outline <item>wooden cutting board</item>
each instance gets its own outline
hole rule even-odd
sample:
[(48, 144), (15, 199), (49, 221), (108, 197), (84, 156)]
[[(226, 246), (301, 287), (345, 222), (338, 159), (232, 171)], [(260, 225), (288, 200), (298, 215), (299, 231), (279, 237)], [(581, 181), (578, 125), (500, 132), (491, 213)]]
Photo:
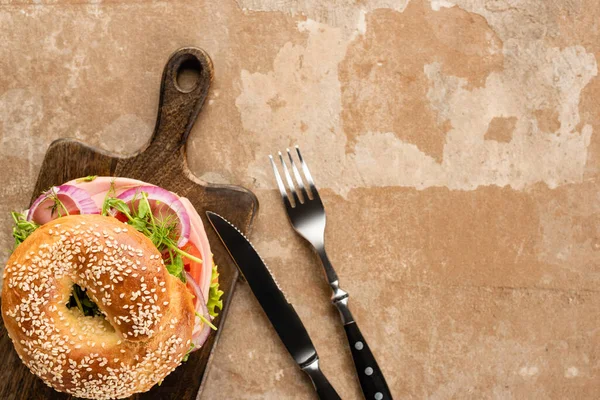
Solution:
[[(220, 283), (223, 293), (224, 308), (214, 322), (218, 328), (223, 326), (238, 275), (238, 271), (207, 221), (205, 211), (209, 210), (219, 213), (248, 233), (253, 219), (258, 209), (258, 202), (253, 193), (241, 187), (206, 183), (196, 178), (188, 169), (186, 159), (186, 140), (204, 102), (213, 77), (213, 67), (210, 58), (203, 50), (196, 48), (182, 48), (174, 53), (166, 64), (162, 78), (157, 120), (152, 138), (146, 148), (131, 156), (121, 156), (97, 149), (72, 139), (61, 139), (52, 143), (46, 153), (32, 196), (32, 201), (48, 188), (73, 179), (90, 175), (127, 177), (137, 179), (160, 186), (188, 198), (202, 217), (220, 274)], [(0, 318), (0, 399), (66, 399), (74, 397), (50, 389), (19, 360)], [(135, 395), (130, 399), (195, 399), (202, 387), (209, 363), (221, 329), (212, 333), (202, 349), (193, 353), (188, 360), (165, 379), (162, 384), (143, 394)], [(197, 81), (187, 91), (178, 85), (178, 75), (185, 71), (196, 71)], [(15, 209), (24, 206), (15, 204)]]

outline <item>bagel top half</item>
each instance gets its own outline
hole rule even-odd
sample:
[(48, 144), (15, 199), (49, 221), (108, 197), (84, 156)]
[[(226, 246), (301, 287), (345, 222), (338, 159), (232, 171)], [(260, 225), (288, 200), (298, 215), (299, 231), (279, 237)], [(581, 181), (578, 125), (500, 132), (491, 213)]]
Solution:
[[(190, 348), (194, 318), (193, 296), (182, 282), (168, 273), (157, 249), (147, 237), (114, 218), (96, 215), (75, 215), (58, 218), (37, 229), (11, 255), (4, 271), (2, 298), (2, 314), (7, 331), (21, 360), (47, 384), (58, 390), (80, 397), (101, 399), (127, 397), (134, 393), (148, 390), (176, 368)], [(67, 308), (74, 283), (86, 289), (89, 297), (98, 305), (104, 316), (84, 316), (78, 308)]]

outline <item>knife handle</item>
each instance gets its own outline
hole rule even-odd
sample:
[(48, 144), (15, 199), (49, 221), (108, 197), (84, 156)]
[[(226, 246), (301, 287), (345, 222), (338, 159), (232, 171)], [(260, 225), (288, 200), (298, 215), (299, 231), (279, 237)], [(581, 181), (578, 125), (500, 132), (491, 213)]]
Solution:
[(376, 360), (355, 321), (344, 325), (359, 380), (365, 399), (370, 400), (392, 400), (392, 397), (382, 372), (377, 364)]
[(306, 366), (301, 369), (310, 377), (318, 395), (320, 400), (341, 400), (341, 398), (320, 369), (319, 367), (318, 358)]

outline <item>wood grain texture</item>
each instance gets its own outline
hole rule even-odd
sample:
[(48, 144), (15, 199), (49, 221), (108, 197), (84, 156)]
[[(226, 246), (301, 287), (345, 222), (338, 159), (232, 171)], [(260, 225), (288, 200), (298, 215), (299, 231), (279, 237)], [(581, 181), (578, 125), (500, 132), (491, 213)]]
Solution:
[[(208, 93), (213, 75), (213, 67), (210, 58), (203, 50), (196, 48), (182, 48), (171, 56), (165, 67), (162, 78), (157, 120), (153, 135), (146, 148), (131, 156), (121, 156), (97, 149), (72, 139), (63, 139), (53, 142), (47, 150), (32, 196), (32, 201), (44, 190), (72, 179), (89, 175), (129, 177), (157, 185), (188, 198), (203, 219), (214, 256), (220, 272), (220, 284), (224, 292), (224, 308), (214, 322), (219, 328), (223, 324), (239, 273), (206, 219), (205, 211), (210, 210), (223, 215), (247, 233), (258, 208), (258, 201), (250, 191), (240, 187), (206, 183), (195, 177), (188, 169), (186, 159), (186, 140)], [(68, 399), (74, 397), (52, 390), (33, 374), (19, 359), (7, 334), (3, 323), (0, 325), (0, 399)], [(172, 373), (158, 386), (146, 393), (135, 395), (130, 399), (195, 399), (204, 382), (205, 373), (220, 331), (211, 335), (202, 349), (192, 354), (189, 360)], [(184, 62), (187, 68), (194, 67), (199, 74), (198, 82), (189, 90), (184, 90), (177, 84), (177, 74)]]

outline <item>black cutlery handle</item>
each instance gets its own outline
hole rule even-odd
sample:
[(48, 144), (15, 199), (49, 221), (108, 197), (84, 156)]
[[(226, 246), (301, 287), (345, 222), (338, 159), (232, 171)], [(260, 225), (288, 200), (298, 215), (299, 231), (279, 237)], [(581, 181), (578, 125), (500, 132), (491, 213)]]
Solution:
[(319, 399), (324, 400), (341, 400), (341, 398), (325, 376), (321, 372), (321, 376), (319, 379), (313, 380)]
[(392, 397), (382, 372), (379, 367), (374, 356), (357, 325), (356, 322), (350, 322), (344, 326), (362, 390), (366, 400), (392, 400)]
[(317, 359), (305, 367), (302, 368), (309, 376), (315, 388), (320, 400), (341, 400), (341, 398), (323, 373), (319, 368), (318, 359)]

